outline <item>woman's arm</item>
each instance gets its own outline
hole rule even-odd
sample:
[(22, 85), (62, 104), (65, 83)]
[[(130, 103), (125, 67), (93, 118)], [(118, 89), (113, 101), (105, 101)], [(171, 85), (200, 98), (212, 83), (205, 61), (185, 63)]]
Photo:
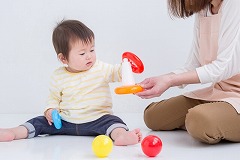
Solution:
[(144, 89), (145, 90), (136, 94), (136, 95), (140, 97), (146, 99), (161, 96), (165, 91), (171, 87), (178, 86), (185, 84), (191, 84), (200, 83), (197, 73), (194, 69), (193, 71), (190, 71), (178, 74), (171, 73), (154, 77), (148, 78), (143, 81), (144, 82), (139, 83)]
[(191, 48), (187, 59), (186, 60), (185, 64), (180, 68), (176, 69), (178, 70), (173, 71), (173, 73), (177, 74), (189, 71), (195, 70), (195, 68), (200, 67), (199, 58), (199, 47), (198, 43), (199, 44), (198, 40), (199, 34), (198, 36), (199, 32), (199, 16), (197, 13), (195, 16), (195, 19), (193, 31), (193, 38)]

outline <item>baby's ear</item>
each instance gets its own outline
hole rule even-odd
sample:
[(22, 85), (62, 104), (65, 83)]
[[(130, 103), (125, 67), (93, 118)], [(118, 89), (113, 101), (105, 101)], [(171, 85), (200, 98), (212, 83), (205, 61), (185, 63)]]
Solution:
[(67, 64), (67, 60), (63, 54), (61, 53), (60, 52), (57, 56), (60, 61), (64, 64)]

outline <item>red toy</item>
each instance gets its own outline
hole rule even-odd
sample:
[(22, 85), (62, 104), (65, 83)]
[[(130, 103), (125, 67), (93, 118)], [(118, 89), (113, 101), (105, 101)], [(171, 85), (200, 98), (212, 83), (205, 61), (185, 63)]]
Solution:
[(144, 69), (144, 66), (142, 62), (134, 53), (128, 52), (124, 52), (122, 55), (122, 86), (120, 87), (115, 88), (115, 93), (118, 94), (132, 94), (137, 93), (143, 91), (143, 89), (140, 85), (136, 85), (135, 81), (133, 77), (132, 72), (137, 73), (142, 73)]
[(154, 157), (158, 155), (161, 152), (162, 148), (162, 142), (160, 138), (156, 136), (152, 135), (150, 135), (146, 137), (142, 140), (141, 144), (142, 150), (144, 153), (146, 155), (150, 157)]
[(135, 73), (142, 73), (144, 70), (144, 66), (142, 62), (139, 57), (138, 57), (134, 54), (130, 52), (124, 52), (122, 55), (122, 60), (124, 60), (124, 58), (127, 58), (129, 61), (131, 65), (132, 71)]

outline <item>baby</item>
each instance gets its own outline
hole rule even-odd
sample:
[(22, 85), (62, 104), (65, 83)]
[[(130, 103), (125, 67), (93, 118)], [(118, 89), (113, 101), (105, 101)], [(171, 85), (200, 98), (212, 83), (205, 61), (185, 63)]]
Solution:
[[(55, 27), (52, 37), (53, 45), (57, 54), (58, 59), (65, 65), (55, 70), (51, 78), (50, 90), (50, 94), (47, 102), (47, 106), (43, 116), (39, 116), (29, 120), (25, 123), (14, 128), (0, 129), (0, 141), (10, 141), (19, 139), (30, 138), (45, 134), (52, 135), (66, 135), (87, 136), (108, 135), (113, 140), (115, 145), (131, 145), (139, 143), (142, 139), (142, 135), (139, 128), (130, 131), (125, 123), (117, 116), (113, 115), (112, 108), (112, 103), (109, 82), (121, 82), (121, 64), (115, 65), (108, 64), (96, 59), (95, 46), (95, 39), (93, 31), (79, 21), (75, 20), (64, 20)], [(56, 129), (52, 124), (53, 122), (51, 114), (54, 109), (57, 109), (62, 118), (62, 126), (60, 129)]]

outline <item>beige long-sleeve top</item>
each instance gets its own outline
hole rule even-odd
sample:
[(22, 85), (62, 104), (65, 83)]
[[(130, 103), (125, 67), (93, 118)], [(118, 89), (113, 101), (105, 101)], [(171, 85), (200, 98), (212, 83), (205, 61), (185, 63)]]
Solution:
[(112, 114), (112, 102), (110, 90), (109, 85), (110, 82), (121, 81), (121, 64), (115, 65), (108, 64), (97, 60), (91, 69), (83, 72), (75, 73), (71, 73), (66, 70), (65, 67), (61, 67), (55, 70), (51, 78), (50, 90), (50, 94), (48, 99), (47, 104), (46, 110), (50, 108), (56, 108), (60, 110), (60, 114), (63, 120), (76, 124), (83, 123), (95, 120), (106, 114)]

